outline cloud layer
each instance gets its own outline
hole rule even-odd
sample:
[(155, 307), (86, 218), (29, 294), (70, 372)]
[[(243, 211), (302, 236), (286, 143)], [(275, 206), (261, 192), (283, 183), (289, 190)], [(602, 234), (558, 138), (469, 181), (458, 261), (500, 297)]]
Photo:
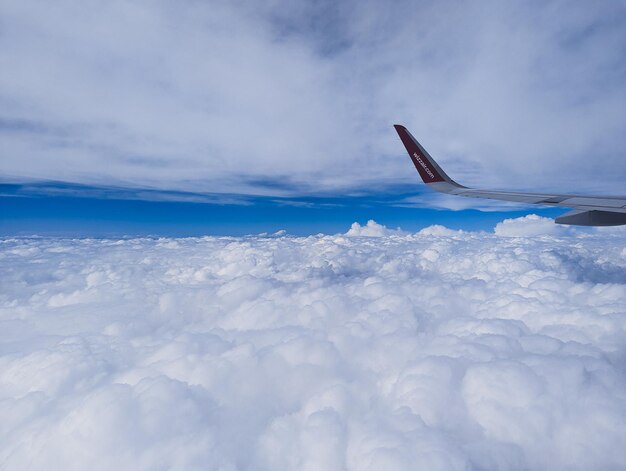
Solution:
[(582, 176), (587, 191), (615, 192), (623, 188), (625, 136), (626, 9), (621, 2), (508, 2), (402, 1), (390, 8), (387, 2), (291, 2), (272, 0), (261, 2), (172, 2), (167, 0), (128, 2), (10, 0), (3, 2), (0, 50), (0, 173), (2, 177), (52, 179), (91, 184), (137, 185), (192, 191), (270, 193), (332, 191), (414, 181), (415, 177), (391, 125), (404, 122), (461, 182), (566, 190), (579, 190)]
[[(435, 226), (413, 234), (392, 233), (373, 222), (350, 235), (322, 235), (299, 238), (276, 234), (270, 237), (106, 240), (4, 239), (0, 251), (3, 289), (0, 298), (0, 466), (6, 469), (338, 469), (611, 469), (626, 463), (626, 382), (623, 366), (626, 322), (626, 251), (622, 238), (608, 232), (551, 234), (534, 237), (453, 231)], [(529, 224), (536, 235), (537, 220), (517, 220), (517, 227)]]

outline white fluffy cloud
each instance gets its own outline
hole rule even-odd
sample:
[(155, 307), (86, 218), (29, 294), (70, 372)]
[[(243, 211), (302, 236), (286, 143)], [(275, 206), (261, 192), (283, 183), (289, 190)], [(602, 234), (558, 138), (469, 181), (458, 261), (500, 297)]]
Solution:
[(294, 191), (331, 190), (413, 182), (417, 178), (391, 125), (404, 122), (457, 179), (468, 184), (493, 184), (568, 191), (584, 189), (611, 193), (623, 189), (626, 134), (624, 73), (626, 36), (624, 6), (618, 2), (514, 2), (403, 1), (399, 2), (353, 1), (292, 2), (284, 0), (245, 2), (214, 0), (208, 2), (59, 0), (3, 0), (0, 63), (0, 176), (204, 191), (286, 192), (277, 181)]
[(358, 222), (354, 222), (349, 229), (346, 234), (348, 236), (359, 237), (357, 236), (374, 237), (382, 237), (396, 234), (397, 235), (405, 234), (399, 229), (389, 229), (385, 226), (377, 223), (373, 220), (368, 220), (365, 226), (361, 226)]
[[(623, 363), (626, 347), (626, 251), (622, 237), (606, 232), (513, 238), (434, 227), (414, 234), (388, 236), (384, 231), (374, 238), (341, 235), (108, 240), (4, 239), (1, 244), (2, 290), (0, 297), (0, 466), (4, 469), (372, 469), (613, 469), (626, 463), (626, 380)], [(533, 218), (515, 223), (535, 225)]]
[(523, 217), (506, 219), (495, 226), (494, 231), (497, 235), (508, 237), (528, 237), (548, 235), (557, 235), (577, 230), (569, 226), (555, 224), (554, 219), (539, 216), (535, 214), (530, 214)]

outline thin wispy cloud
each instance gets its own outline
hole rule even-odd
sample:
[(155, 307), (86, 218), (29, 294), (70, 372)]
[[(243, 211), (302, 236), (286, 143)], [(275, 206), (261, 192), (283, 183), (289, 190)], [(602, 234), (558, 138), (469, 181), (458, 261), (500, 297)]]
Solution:
[(416, 179), (390, 124), (404, 122), (449, 171), (462, 182), (520, 188), (617, 192), (624, 186), (626, 138), (626, 9), (620, 1), (595, 4), (587, 2), (399, 2), (391, 6), (384, 2), (166, 2), (47, 2), (10, 0), (3, 3), (0, 49), (0, 173), (5, 180), (30, 178), (102, 185), (144, 186), (170, 190), (278, 194), (280, 190), (254, 183), (265, 180), (333, 192), (410, 182)]

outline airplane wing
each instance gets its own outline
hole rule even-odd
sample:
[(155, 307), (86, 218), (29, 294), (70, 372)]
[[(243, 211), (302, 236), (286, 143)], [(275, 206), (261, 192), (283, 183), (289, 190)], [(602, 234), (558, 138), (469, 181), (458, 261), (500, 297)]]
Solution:
[(422, 180), (431, 188), (437, 191), (460, 196), (491, 199), (570, 208), (575, 209), (555, 219), (556, 223), (563, 224), (592, 226), (610, 226), (626, 224), (626, 197), (614, 197), (586, 196), (540, 193), (529, 193), (473, 189), (460, 185), (450, 178), (403, 125), (393, 125), (397, 132)]

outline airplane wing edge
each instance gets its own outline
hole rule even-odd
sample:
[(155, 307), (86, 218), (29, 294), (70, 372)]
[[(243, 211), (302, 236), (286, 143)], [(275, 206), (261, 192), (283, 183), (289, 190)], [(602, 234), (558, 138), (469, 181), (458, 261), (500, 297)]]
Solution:
[(530, 193), (473, 189), (460, 185), (450, 178), (445, 172), (403, 125), (395, 124), (394, 127), (400, 138), (413, 164), (424, 183), (432, 189), (441, 192), (460, 196), (508, 201), (530, 204), (536, 204), (568, 208), (575, 209), (556, 218), (555, 222), (559, 224), (594, 226), (610, 226), (626, 224), (626, 198)]

